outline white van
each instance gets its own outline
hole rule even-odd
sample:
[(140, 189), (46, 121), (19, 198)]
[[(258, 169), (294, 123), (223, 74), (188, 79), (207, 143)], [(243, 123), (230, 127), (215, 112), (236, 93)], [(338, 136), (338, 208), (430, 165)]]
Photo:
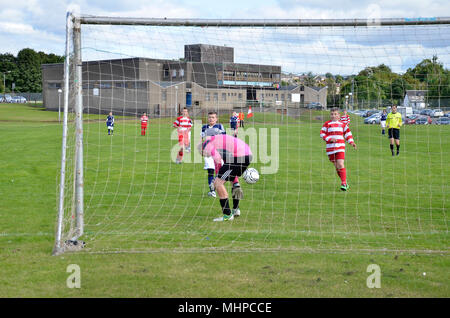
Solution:
[(407, 116), (409, 116), (413, 114), (413, 110), (412, 107), (398, 106), (397, 109), (398, 112), (402, 114), (403, 121)]

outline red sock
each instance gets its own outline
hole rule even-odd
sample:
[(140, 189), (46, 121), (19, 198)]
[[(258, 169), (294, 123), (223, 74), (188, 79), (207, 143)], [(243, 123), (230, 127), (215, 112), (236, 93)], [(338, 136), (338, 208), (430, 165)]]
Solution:
[(347, 183), (346, 180), (346, 168), (341, 168), (343, 169), (336, 169), (337, 173), (341, 180), (342, 184), (346, 184)]

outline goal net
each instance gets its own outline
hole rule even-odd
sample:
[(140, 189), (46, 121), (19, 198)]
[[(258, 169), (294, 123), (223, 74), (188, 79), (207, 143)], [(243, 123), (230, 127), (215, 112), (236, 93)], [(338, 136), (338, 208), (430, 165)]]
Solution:
[[(55, 254), (70, 250), (95, 252), (214, 251), (275, 251), (448, 253), (448, 239), (450, 127), (445, 118), (450, 109), (450, 18), (353, 20), (196, 20), (115, 18), (84, 16), (76, 17), (68, 14), (66, 65), (56, 65), (64, 91), (65, 117)], [(231, 221), (213, 222), (223, 213), (218, 191), (212, 196), (204, 160), (196, 147), (202, 140), (202, 126), (208, 124), (208, 112), (214, 112), (229, 136), (236, 136), (250, 146), (253, 156), (250, 166), (258, 170), (261, 179), (253, 185), (239, 178), (244, 197), (239, 202), (240, 216)], [(327, 144), (319, 135), (334, 106), (350, 116), (349, 128), (357, 147), (346, 144), (344, 178), (326, 154)], [(384, 132), (379, 118), (384, 109), (390, 114), (392, 105), (397, 105), (401, 118), (399, 155), (395, 142), (391, 150), (387, 128)], [(191, 131), (180, 144), (178, 131), (174, 124), (185, 108), (192, 123)], [(51, 107), (57, 92), (47, 87), (46, 107)], [(234, 111), (240, 120), (236, 133), (229, 123)], [(224, 184), (233, 210), (231, 182)], [(141, 125), (144, 112), (148, 118), (147, 129)], [(340, 189), (345, 179), (349, 189)], [(180, 150), (184, 155), (179, 165)]]

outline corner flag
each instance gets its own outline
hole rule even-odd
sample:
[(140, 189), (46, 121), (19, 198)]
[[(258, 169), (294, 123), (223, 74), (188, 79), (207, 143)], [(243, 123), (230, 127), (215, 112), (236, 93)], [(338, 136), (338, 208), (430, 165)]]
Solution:
[(247, 118), (251, 118), (253, 115), (252, 111), (251, 106), (249, 106), (248, 115), (247, 113)]

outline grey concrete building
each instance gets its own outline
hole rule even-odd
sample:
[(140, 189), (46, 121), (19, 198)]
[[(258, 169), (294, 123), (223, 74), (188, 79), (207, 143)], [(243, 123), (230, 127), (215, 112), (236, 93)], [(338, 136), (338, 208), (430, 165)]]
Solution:
[[(228, 112), (232, 110), (246, 110), (249, 105), (270, 108), (299, 108), (310, 102), (320, 102), (326, 107), (326, 89), (317, 89), (304, 86), (288, 87), (281, 87), (281, 66), (234, 63), (234, 48), (196, 44), (185, 46), (185, 57), (178, 60), (170, 60), (139, 58), (93, 61), (83, 62), (82, 66), (84, 111), (91, 113), (107, 113), (112, 110), (115, 114), (138, 115), (145, 111), (151, 116), (174, 116), (184, 107), (188, 107), (193, 114), (203, 114), (211, 110)], [(63, 88), (63, 64), (43, 64), (42, 68), (43, 92), (43, 101), (46, 109), (57, 110), (60, 100), (58, 90)], [(301, 102), (292, 102), (292, 94), (300, 94)]]

